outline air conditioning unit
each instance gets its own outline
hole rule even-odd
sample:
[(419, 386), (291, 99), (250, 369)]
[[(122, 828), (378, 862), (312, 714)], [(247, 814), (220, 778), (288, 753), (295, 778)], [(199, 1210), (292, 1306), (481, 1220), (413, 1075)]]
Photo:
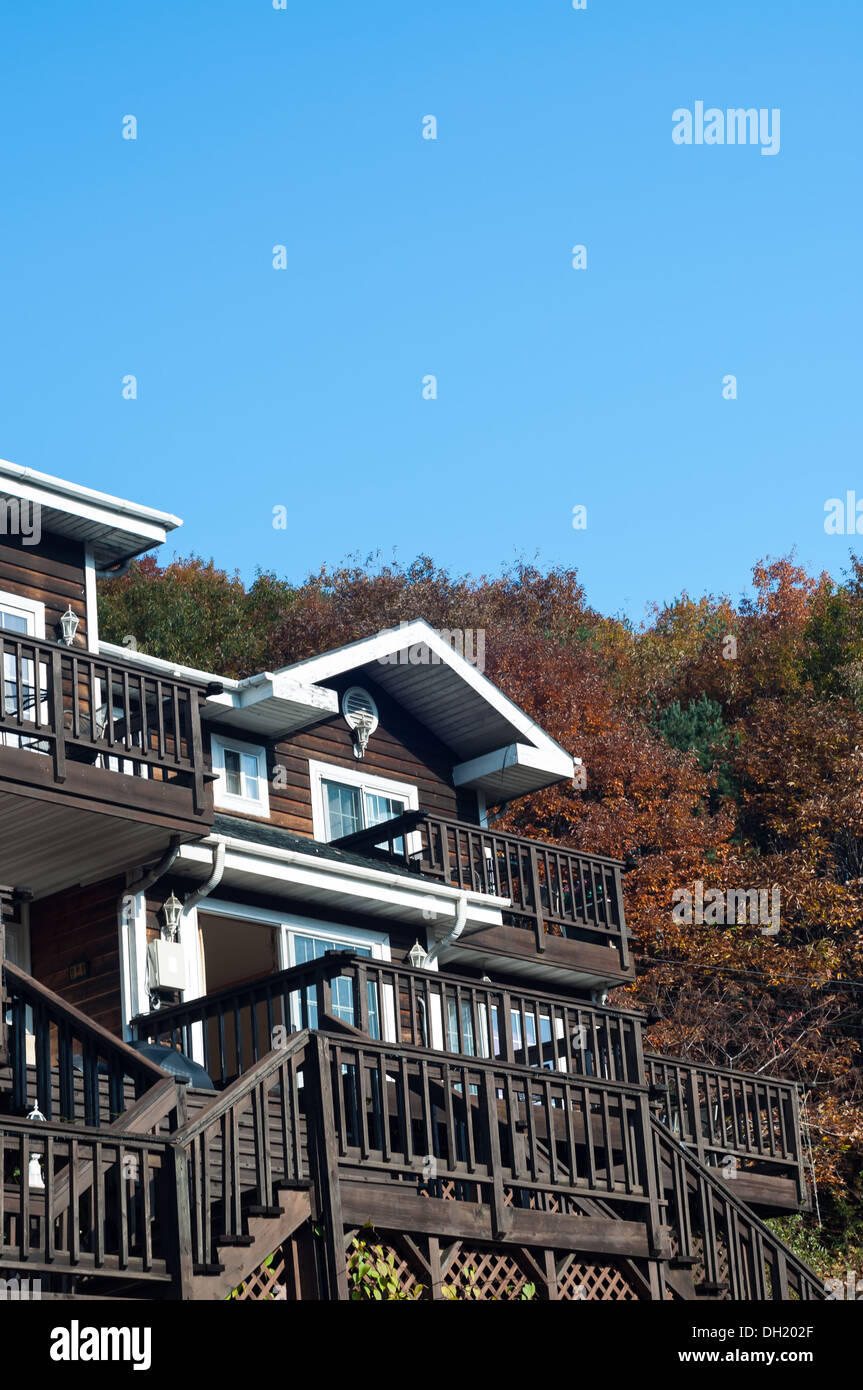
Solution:
[(187, 989), (185, 959), (181, 944), (159, 938), (148, 945), (149, 983), (151, 990), (164, 990), (181, 991)]

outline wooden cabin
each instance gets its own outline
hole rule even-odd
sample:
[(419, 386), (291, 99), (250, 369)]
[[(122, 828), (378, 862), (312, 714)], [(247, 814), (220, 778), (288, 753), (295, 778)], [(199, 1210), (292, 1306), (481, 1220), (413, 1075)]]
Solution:
[(415, 621), (280, 670), (234, 680), (148, 656), (144, 632), (120, 647), (99, 641), (96, 586), (180, 525), (178, 518), (0, 462), (0, 647), (4, 681), (0, 749), (0, 1278), (36, 1277), (56, 1297), (348, 1299), (356, 1238), (391, 1251), (402, 1293), (437, 1299), (469, 1283), (475, 1297), (583, 1300), (821, 1299), (822, 1282), (764, 1225), (764, 1216), (803, 1210), (809, 1201), (796, 1085), (650, 1054), (642, 1014), (608, 1005), (608, 992), (634, 978), (621, 863), (500, 830), (499, 811), (513, 800), (574, 776), (576, 763), (478, 670), (476, 643)]

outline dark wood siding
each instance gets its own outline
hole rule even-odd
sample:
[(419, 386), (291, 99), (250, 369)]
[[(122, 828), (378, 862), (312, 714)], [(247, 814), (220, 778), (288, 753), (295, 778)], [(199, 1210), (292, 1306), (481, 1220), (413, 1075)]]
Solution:
[[(121, 1015), (118, 901), (124, 888), (124, 879), (118, 878), (98, 884), (69, 890), (32, 904), (30, 911), (30, 934), (32, 973), (34, 977), (105, 1027), (122, 1035)], [(72, 982), (69, 977), (69, 966), (81, 961), (87, 961), (88, 972), (85, 978)]]
[(86, 646), (87, 634), (85, 595), (85, 561), (83, 545), (60, 537), (43, 535), (38, 546), (25, 545), (21, 537), (10, 535), (0, 535), (0, 590), (45, 604), (46, 640), (57, 640), (59, 620), (70, 604), (80, 620), (74, 646)]
[[(451, 769), (462, 760), (365, 677), (359, 683), (352, 679), (332, 688), (343, 689), (347, 684), (360, 683), (374, 695), (381, 719), (361, 763), (354, 756), (351, 732), (340, 712), (270, 748), (270, 823), (311, 838), (314, 834), (309, 767), (310, 760), (326, 763), (418, 787), (419, 809), (476, 823), (478, 816), (476, 795), (471, 791), (455, 791)], [(273, 782), (274, 765), (284, 769), (280, 785)], [(254, 736), (236, 731), (236, 737), (254, 742)], [(215, 728), (214, 732), (229, 737), (228, 730)]]

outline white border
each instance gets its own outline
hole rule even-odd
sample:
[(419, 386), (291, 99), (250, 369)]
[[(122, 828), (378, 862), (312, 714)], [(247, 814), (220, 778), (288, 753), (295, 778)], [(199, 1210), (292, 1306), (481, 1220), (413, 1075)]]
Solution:
[[(268, 819), (270, 815), (268, 774), (266, 750), (263, 745), (250, 744), (244, 741), (220, 734), (210, 733), (213, 770), (218, 776), (214, 786), (214, 798), (216, 807), (228, 811), (241, 812), (256, 817)], [(259, 769), (258, 783), (263, 796), (259, 802), (244, 796), (237, 796), (227, 792), (227, 787), (224, 754), (227, 749), (258, 758)]]
[[(27, 634), (39, 640), (45, 640), (45, 604), (40, 601), (19, 596), (6, 591), (0, 591), (0, 606), (11, 610), (15, 610), (34, 620), (34, 632)], [(11, 632), (9, 636), (15, 636)]]
[(309, 773), (312, 804), (314, 839), (320, 842), (328, 843), (322, 784), (323, 779), (342, 782), (348, 785), (362, 788), (388, 796), (397, 797), (405, 802), (406, 810), (419, 810), (417, 785), (393, 781), (373, 774), (369, 775), (358, 768), (345, 768), (338, 764), (323, 763), (316, 760), (309, 760)]

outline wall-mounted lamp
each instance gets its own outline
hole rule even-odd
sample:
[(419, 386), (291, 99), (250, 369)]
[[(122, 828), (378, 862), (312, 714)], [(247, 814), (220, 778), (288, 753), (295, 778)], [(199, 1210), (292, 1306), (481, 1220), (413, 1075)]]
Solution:
[(163, 904), (163, 914), (167, 939), (171, 941), (177, 941), (180, 922), (183, 914), (183, 905), (172, 891), (171, 897)]
[(79, 618), (73, 611), (70, 604), (67, 610), (62, 616), (60, 620), (60, 624), (62, 635), (62, 642), (68, 646), (72, 645), (80, 622)]
[(416, 940), (414, 945), (411, 949), (408, 957), (412, 967), (418, 969), (422, 969), (428, 957), (428, 953), (422, 945)]

